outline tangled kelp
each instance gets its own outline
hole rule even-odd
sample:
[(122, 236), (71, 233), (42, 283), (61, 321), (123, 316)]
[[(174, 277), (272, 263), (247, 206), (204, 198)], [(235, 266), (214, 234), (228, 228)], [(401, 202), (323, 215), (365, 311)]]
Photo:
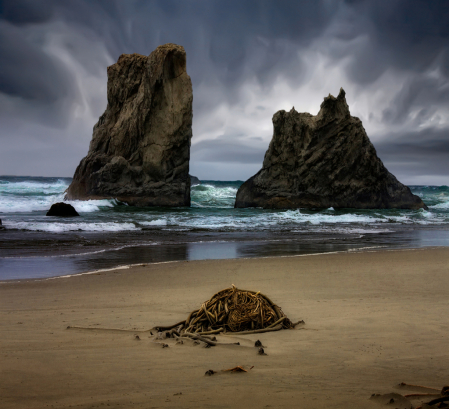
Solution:
[(216, 334), (222, 332), (242, 333), (246, 334), (264, 332), (278, 330), (283, 328), (287, 329), (294, 328), (297, 323), (292, 323), (285, 315), (280, 307), (272, 302), (267, 296), (258, 292), (237, 289), (233, 284), (232, 287), (222, 290), (212, 296), (212, 298), (202, 303), (200, 308), (191, 312), (186, 320), (173, 325), (164, 327), (160, 326), (155, 328), (159, 331), (169, 331), (179, 336), (181, 334), (189, 334), (194, 335), (198, 338), (203, 335)]

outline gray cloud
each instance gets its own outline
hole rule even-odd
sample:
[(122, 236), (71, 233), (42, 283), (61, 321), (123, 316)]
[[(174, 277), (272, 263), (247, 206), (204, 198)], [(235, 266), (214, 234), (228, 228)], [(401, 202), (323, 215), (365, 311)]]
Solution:
[(214, 139), (202, 141), (192, 146), (191, 153), (191, 159), (201, 162), (230, 163), (255, 164), (261, 165), (265, 154), (266, 148), (262, 143), (262, 138), (253, 137), (249, 140), (254, 143), (250, 145), (248, 142), (240, 141), (238, 137), (234, 137), (227, 135), (222, 135), (219, 137)]
[(36, 101), (36, 103), (51, 103), (66, 97), (71, 88), (69, 76), (62, 67), (39, 49), (33, 46), (27, 40), (24, 31), (13, 25), (0, 21), (0, 92), (12, 96)]
[[(398, 179), (407, 183), (411, 183), (417, 176), (426, 175), (434, 175), (440, 179), (445, 180), (444, 184), (449, 184), (449, 129), (439, 129), (429, 128), (422, 130), (397, 134), (388, 135), (383, 142), (376, 144), (376, 149), (379, 157), (387, 164), (389, 169)], [(422, 160), (427, 157), (432, 160)]]
[[(116, 61), (121, 53), (139, 53), (147, 55), (159, 45), (168, 42), (182, 44), (187, 50), (189, 72), (194, 86), (194, 135), (192, 153), (193, 168), (217, 174), (231, 166), (241, 172), (240, 179), (245, 179), (260, 166), (271, 135), (271, 117), (277, 109), (289, 109), (288, 105), (303, 104), (305, 111), (330, 92), (336, 92), (343, 84), (358, 116), (363, 118), (365, 127), (373, 130), (372, 139), (387, 167), (400, 169), (401, 174), (413, 173), (418, 168), (424, 169), (430, 180), (433, 175), (443, 175), (448, 169), (443, 160), (449, 128), (447, 114), (449, 106), (449, 8), (446, 1), (391, 0), (380, 4), (373, 0), (341, 1), (251, 0), (246, 1), (174, 0), (147, 1), (99, 0), (0, 0), (0, 140), (8, 146), (0, 151), (0, 173), (70, 176), (88, 147), (92, 127), (106, 105), (106, 66)], [(49, 152), (42, 167), (35, 159), (37, 150), (41, 156)]]

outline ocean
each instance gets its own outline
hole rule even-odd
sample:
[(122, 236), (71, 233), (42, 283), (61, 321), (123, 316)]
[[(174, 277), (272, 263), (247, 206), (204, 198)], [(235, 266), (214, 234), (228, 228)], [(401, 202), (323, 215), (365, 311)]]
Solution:
[(114, 200), (71, 201), (81, 217), (71, 218), (49, 217), (45, 215), (51, 204), (63, 200), (64, 193), (71, 181), (69, 178), (27, 177), (0, 176), (0, 216), (4, 229), (0, 231), (0, 280), (11, 280), (55, 277), (133, 264), (191, 260), (286, 256), (333, 252), (385, 249), (406, 249), (449, 245), (449, 186), (410, 186), (414, 194), (419, 195), (430, 210), (406, 210), (308, 209), (288, 210), (234, 209), (235, 195), (242, 181), (205, 181), (191, 188), (191, 208), (144, 208), (132, 207)]

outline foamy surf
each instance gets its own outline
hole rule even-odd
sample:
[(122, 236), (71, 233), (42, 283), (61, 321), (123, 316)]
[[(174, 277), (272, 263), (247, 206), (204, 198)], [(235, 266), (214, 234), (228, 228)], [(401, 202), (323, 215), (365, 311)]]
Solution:
[(385, 209), (381, 210), (347, 209), (298, 209), (294, 210), (256, 209), (234, 209), (235, 196), (242, 182), (207, 181), (191, 188), (192, 208), (143, 208), (128, 206), (113, 200), (70, 201), (81, 216), (73, 218), (45, 217), (52, 203), (64, 200), (64, 193), (71, 180), (67, 178), (30, 178), (0, 177), (0, 218), (5, 229), (0, 232), (0, 277), (28, 274), (33, 277), (65, 274), (140, 262), (150, 263), (177, 260), (283, 256), (374, 248), (393, 248), (449, 245), (449, 188), (445, 186), (414, 186), (411, 190), (422, 197), (430, 210)]

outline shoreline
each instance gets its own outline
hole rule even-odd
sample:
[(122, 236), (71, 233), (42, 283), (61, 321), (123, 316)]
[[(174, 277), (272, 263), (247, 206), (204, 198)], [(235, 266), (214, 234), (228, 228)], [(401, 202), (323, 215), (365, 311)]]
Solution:
[[(315, 256), (334, 254), (359, 253), (367, 252), (408, 251), (413, 251), (429, 249), (449, 248), (449, 246), (433, 246), (423, 247), (397, 248), (385, 246), (373, 246), (371, 247), (367, 247), (336, 251), (323, 252), (300, 254), (294, 254), (270, 256), (241, 257), (217, 259), (183, 260), (174, 260), (154, 262), (119, 265), (112, 267), (85, 271), (77, 273), (59, 275), (48, 277), (24, 278), (16, 278), (4, 280), (0, 280), (0, 285), (9, 283), (22, 282), (44, 281), (88, 275), (116, 270), (124, 270), (131, 269), (135, 267), (143, 267), (153, 265), (188, 262), (211, 261), (242, 260), (264, 259), (289, 258)], [(68, 256), (60, 256), (64, 258)]]
[[(447, 324), (449, 247), (330, 253), (320, 255), (174, 262), (147, 265), (74, 276), (69, 280), (29, 280), (0, 286), (0, 310), (3, 318), (0, 323), (0, 406), (6, 409), (45, 408), (52, 405), (59, 408), (78, 407), (146, 408), (261, 407), (287, 408), (291, 406), (317, 408), (380, 407), (378, 402), (369, 398), (372, 394), (409, 393), (396, 386), (402, 382), (441, 388), (447, 381), (449, 324)], [(170, 346), (166, 349), (146, 331), (156, 326), (177, 323), (218, 291), (234, 283), (238, 288), (263, 292), (279, 305), (292, 321), (305, 320), (301, 328), (261, 334), (217, 336), (220, 341), (241, 343), (207, 348), (191, 343), (177, 344), (171, 338), (164, 341)], [(220, 372), (238, 365), (254, 368), (245, 373)], [(266, 356), (259, 356), (253, 342), (259, 339), (265, 347)], [(210, 377), (204, 375), (209, 368), (219, 373)], [(89, 328), (67, 330), (68, 326)]]

